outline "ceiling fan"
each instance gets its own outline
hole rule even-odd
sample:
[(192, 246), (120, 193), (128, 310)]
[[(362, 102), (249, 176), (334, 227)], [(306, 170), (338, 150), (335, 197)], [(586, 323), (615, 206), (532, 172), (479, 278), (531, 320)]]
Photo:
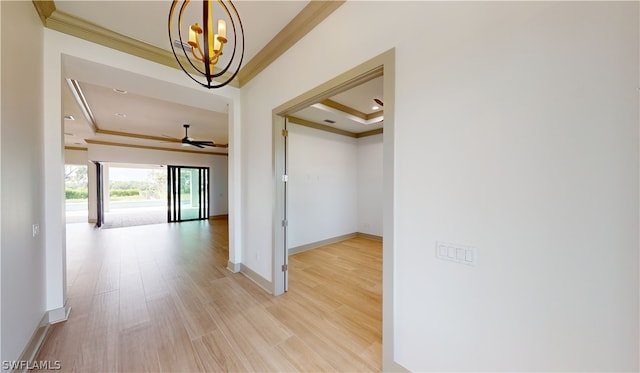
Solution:
[(195, 140), (188, 136), (188, 128), (191, 126), (188, 124), (184, 124), (183, 126), (185, 129), (185, 135), (186, 136), (181, 139), (181, 143), (184, 145), (191, 145), (200, 148), (204, 148), (205, 146), (216, 147), (220, 145), (216, 145), (213, 141), (201, 141)]

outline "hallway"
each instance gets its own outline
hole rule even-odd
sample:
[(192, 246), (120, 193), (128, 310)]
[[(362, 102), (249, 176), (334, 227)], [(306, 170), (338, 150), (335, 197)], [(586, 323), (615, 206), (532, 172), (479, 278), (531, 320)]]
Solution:
[(68, 296), (72, 310), (69, 321), (54, 325), (36, 360), (59, 360), (64, 371), (381, 371), (381, 242), (356, 238), (290, 257), (290, 291), (281, 297), (272, 297), (241, 274), (234, 274), (226, 269), (228, 254), (227, 223), (224, 219), (101, 230), (94, 230), (90, 224), (72, 224), (67, 226)]

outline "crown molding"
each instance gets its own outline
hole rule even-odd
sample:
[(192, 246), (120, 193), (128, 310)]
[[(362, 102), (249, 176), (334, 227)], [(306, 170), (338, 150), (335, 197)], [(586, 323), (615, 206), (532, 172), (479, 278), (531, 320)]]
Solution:
[(356, 138), (360, 138), (384, 133), (382, 128), (381, 128), (359, 133), (355, 133), (353, 132), (340, 129), (330, 126), (300, 118), (292, 116), (286, 116), (287, 120), (292, 123), (319, 130), (349, 137)]
[(88, 148), (84, 147), (72, 146), (65, 146), (64, 149), (67, 150), (85, 151), (88, 151)]
[[(63, 12), (56, 10), (54, 0), (32, 0), (34, 5), (45, 27), (129, 54), (177, 69), (181, 69), (177, 63), (172, 52), (129, 37)], [(333, 1), (312, 1), (259, 52), (242, 68), (234, 80), (228, 84), (238, 89), (248, 82), (286, 51), (346, 1), (341, 0)], [(222, 78), (226, 78), (229, 74), (225, 74)], [(185, 66), (189, 66), (185, 59)]]
[(380, 128), (376, 129), (359, 133), (356, 134), (356, 138), (359, 138), (371, 136), (381, 134), (383, 134), (383, 128)]
[(296, 43), (345, 2), (341, 0), (331, 1), (312, 1), (291, 21), (253, 58), (239, 71), (238, 78), (241, 87), (247, 83)]
[(179, 139), (149, 135), (131, 133), (116, 131), (109, 130), (97, 129), (96, 133), (98, 134), (124, 137), (151, 140), (167, 142), (176, 143), (181, 143), (181, 140)]
[(143, 149), (154, 150), (167, 151), (187, 153), (197, 154), (212, 155), (228, 156), (228, 153), (223, 153), (209, 152), (189, 150), (179, 149), (174, 149), (161, 147), (141, 145), (128, 144), (112, 142), (86, 139), (85, 142), (92, 145), (101, 145), (110, 146), (123, 147)]
[(32, 2), (43, 24), (45, 24), (47, 20), (56, 9), (54, 2), (51, 0), (42, 1), (38, 1), (34, 0)]
[(374, 112), (370, 114), (367, 114), (348, 106), (342, 104), (337, 102), (330, 99), (326, 99), (321, 101), (319, 103), (340, 111), (354, 116), (362, 119), (366, 121), (377, 118), (382, 117), (384, 113), (382, 110)]
[[(131, 138), (136, 138), (141, 139), (158, 141), (176, 143), (180, 144), (183, 141), (180, 139), (166, 137), (154, 136), (152, 135), (138, 134), (118, 131), (98, 129), (96, 131), (97, 134), (117, 136)], [(228, 144), (216, 144), (215, 147), (222, 148), (228, 148)]]

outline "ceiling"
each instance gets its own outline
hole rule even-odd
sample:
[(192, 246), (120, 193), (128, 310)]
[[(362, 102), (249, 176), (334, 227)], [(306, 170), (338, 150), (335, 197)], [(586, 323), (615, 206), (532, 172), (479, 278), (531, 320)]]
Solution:
[[(227, 105), (223, 98), (217, 99), (195, 83), (191, 90), (108, 66), (68, 57), (64, 62), (66, 84), (63, 88), (63, 103), (65, 146), (72, 148), (85, 148), (90, 144), (99, 144), (168, 149), (183, 151), (226, 154), (228, 141)], [(55, 1), (55, 14), (89, 23), (164, 50), (171, 51), (166, 28), (168, 13), (172, 1)], [(358, 137), (382, 129), (382, 108), (374, 108), (374, 98), (382, 99), (382, 78), (379, 77), (291, 115), (291, 121)], [(309, 23), (304, 17), (305, 11), (319, 12), (308, 8), (309, 1), (239, 1), (235, 3), (244, 26), (246, 48), (243, 69), (262, 59), (264, 47), (275, 45), (280, 40), (290, 38), (287, 34), (295, 24)], [(198, 140), (212, 140), (219, 147), (201, 149), (181, 144), (180, 139), (185, 136), (183, 124), (190, 124), (189, 137)], [(140, 14), (144, 14), (145, 26), (140, 28)]]

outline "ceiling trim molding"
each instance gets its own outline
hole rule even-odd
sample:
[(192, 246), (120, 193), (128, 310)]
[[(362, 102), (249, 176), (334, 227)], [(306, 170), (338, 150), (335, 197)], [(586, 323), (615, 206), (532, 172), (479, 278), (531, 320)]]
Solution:
[(67, 150), (85, 151), (88, 151), (88, 148), (84, 147), (70, 146), (65, 146), (64, 149)]
[(179, 149), (174, 149), (161, 147), (141, 145), (129, 144), (118, 143), (105, 141), (93, 140), (88, 139), (84, 141), (92, 145), (101, 145), (110, 146), (123, 147), (143, 149), (153, 150), (168, 151), (188, 153), (196, 154), (213, 155), (228, 156), (228, 153), (223, 153), (209, 152), (189, 150)]
[[(86, 99), (79, 82), (73, 79), (66, 79), (67, 82), (75, 99), (90, 127), (94, 134), (100, 134), (142, 139), (167, 142), (181, 143), (181, 139), (174, 138), (140, 134), (139, 134), (101, 129), (98, 125)], [(215, 147), (227, 148), (229, 144), (220, 144)]]
[(382, 110), (377, 111), (370, 114), (367, 114), (351, 107), (329, 99), (326, 99), (319, 102), (321, 104), (326, 106), (351, 115), (367, 121), (378, 118), (383, 117), (384, 114)]
[(319, 102), (321, 104), (351, 115), (362, 119), (367, 121), (367, 114), (348, 106), (342, 104), (337, 102), (330, 99), (326, 99)]
[(385, 116), (383, 110), (381, 110), (368, 114), (366, 114), (366, 120), (369, 120)]
[[(172, 52), (121, 34), (71, 15), (57, 10), (53, 0), (32, 0), (34, 5), (45, 27), (57, 31), (110, 48), (176, 69), (180, 69)], [(333, 1), (312, 1), (259, 52), (241, 69), (237, 76), (229, 85), (239, 88), (246, 84), (292, 46), (345, 2), (341, 0)], [(184, 56), (178, 56), (185, 59), (185, 66), (189, 66)]]
[(77, 80), (73, 79), (65, 78), (66, 81), (75, 100), (83, 115), (88, 123), (91, 130), (95, 135), (99, 130), (97, 124), (83, 92)]
[(382, 134), (384, 133), (383, 128), (380, 128), (376, 129), (356, 134), (356, 138), (360, 138)]
[(384, 133), (382, 128), (381, 128), (359, 133), (355, 133), (353, 132), (340, 129), (326, 125), (300, 118), (292, 116), (286, 116), (287, 120), (292, 123), (307, 127), (332, 133), (349, 137), (356, 138), (360, 138)]
[[(97, 129), (95, 133), (106, 135), (119, 136), (123, 137), (143, 139), (150, 140), (167, 142), (176, 143), (182, 143), (182, 140), (174, 138), (149, 135), (139, 134), (124, 132), (109, 130)], [(215, 147), (222, 148), (228, 148), (228, 144), (216, 144)]]
[[(318, 103), (323, 100), (348, 90), (364, 83), (372, 79), (383, 76), (383, 68), (380, 66), (371, 66), (371, 70), (359, 76), (344, 81), (343, 76), (350, 76), (352, 71), (359, 69), (360, 65), (325, 83), (302, 95), (297, 99), (293, 99), (273, 109), (273, 113), (277, 115), (284, 116), (294, 113), (314, 104)], [(363, 64), (365, 68), (372, 64), (371, 61)]]
[[(56, 9), (54, 0), (34, 1), (33, 2), (45, 27), (69, 35), (113, 49), (173, 68), (177, 69), (181, 69), (177, 62), (173, 53), (169, 51), (113, 31)], [(184, 56), (178, 56), (184, 63), (183, 65), (189, 67), (188, 62)], [(239, 88), (238, 82), (234, 79), (229, 85)], [(224, 79), (228, 74), (221, 76), (218, 80)]]
[(42, 22), (45, 25), (46, 21), (56, 9), (54, 2), (52, 0), (40, 1), (34, 0), (32, 2), (37, 11)]
[(117, 131), (98, 129), (97, 128), (96, 133), (105, 135), (109, 135), (125, 137), (159, 141), (169, 142), (174, 143), (181, 143), (181, 140), (173, 138), (168, 137), (164, 137), (149, 135), (130, 133)]
[(314, 1), (312, 0), (303, 10), (280, 31), (276, 36), (241, 69), (238, 75), (238, 79), (241, 87), (246, 84), (302, 38), (345, 2), (344, 0), (332, 1)]

